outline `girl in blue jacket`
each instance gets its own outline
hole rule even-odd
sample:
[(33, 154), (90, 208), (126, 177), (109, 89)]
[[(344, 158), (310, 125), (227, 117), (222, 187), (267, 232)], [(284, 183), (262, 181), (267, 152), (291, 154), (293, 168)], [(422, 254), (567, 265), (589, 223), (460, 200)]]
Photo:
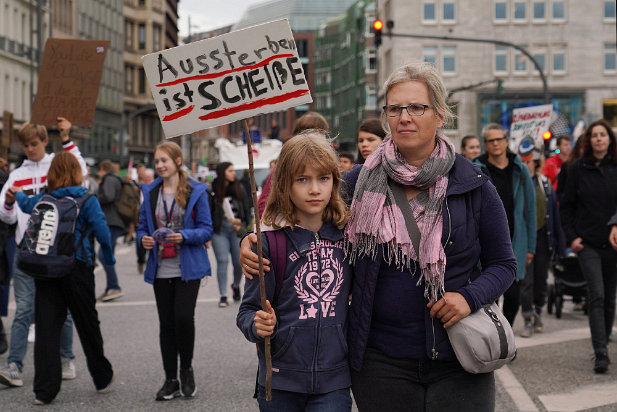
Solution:
[[(265, 279), (268, 312), (261, 309), (258, 277), (246, 282), (245, 293), (237, 318), (237, 325), (249, 341), (258, 343), (259, 372), (258, 381), (258, 403), (261, 411), (350, 410), (352, 403), (349, 390), (351, 382), (347, 358), (346, 329), (351, 270), (344, 258), (342, 229), (347, 219), (347, 209), (339, 194), (341, 181), (337, 157), (323, 131), (309, 130), (294, 137), (284, 145), (280, 155), (262, 222), (265, 230), (283, 231), (286, 247), (278, 249), (267, 241), (268, 235), (262, 235), (264, 257), (276, 263), (278, 254), (284, 253), (284, 267), (273, 265)], [(272, 340), (272, 401), (265, 401), (265, 367), (264, 340), (268, 335)]]
[[(109, 391), (113, 377), (112, 366), (104, 354), (102, 337), (95, 305), (94, 253), (93, 248), (88, 239), (91, 230), (101, 246), (103, 263), (110, 265), (116, 264), (112, 251), (109, 229), (97, 198), (92, 196), (83, 203), (75, 228), (75, 245), (77, 249), (75, 265), (66, 276), (52, 280), (35, 279), (36, 292), (35, 297), (35, 321), (37, 338), (35, 342), (34, 356), (35, 374), (34, 382), (35, 404), (48, 404), (54, 399), (60, 390), (62, 378), (60, 352), (60, 333), (69, 308), (72, 315), (96, 389), (102, 394)], [(69, 152), (56, 153), (48, 171), (46, 192), (57, 198), (70, 197), (77, 199), (87, 194), (87, 189), (80, 186), (82, 179), (81, 168), (75, 156)], [(29, 214), (44, 192), (32, 197), (27, 196), (22, 192), (18, 192), (16, 198), (22, 211)], [(82, 254), (82, 241), (86, 256)]]
[[(158, 177), (152, 184), (142, 187), (143, 198), (137, 232), (138, 240), (144, 248), (150, 251), (144, 276), (146, 282), (153, 284), (160, 325), (160, 344), (166, 378), (163, 386), (156, 394), (156, 400), (169, 400), (180, 395), (191, 397), (196, 393), (192, 363), (195, 335), (194, 314), (201, 278), (211, 275), (209, 262), (204, 243), (212, 238), (212, 224), (205, 185), (189, 180), (181, 166), (183, 161), (181, 148), (175, 143), (167, 141), (156, 146), (154, 161)], [(180, 383), (178, 379), (178, 356), (180, 360)]]

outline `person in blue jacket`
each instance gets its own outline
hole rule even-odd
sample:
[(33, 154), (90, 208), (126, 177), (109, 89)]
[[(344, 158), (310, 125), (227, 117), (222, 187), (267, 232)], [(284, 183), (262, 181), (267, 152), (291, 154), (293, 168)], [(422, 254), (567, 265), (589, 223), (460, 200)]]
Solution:
[(504, 315), (512, 326), (520, 305), (520, 283), (524, 277), (536, 251), (536, 242), (537, 228), (535, 188), (527, 168), (518, 154), (511, 152), (508, 148), (507, 132), (500, 124), (491, 123), (483, 127), (482, 134), (486, 147), (486, 153), (474, 159), (473, 163), (479, 166), (495, 186), (506, 212), (510, 238), (517, 262), (517, 270), (516, 279), (504, 294), (503, 308)]
[[(34, 382), (35, 404), (48, 404), (55, 398), (60, 390), (62, 378), (60, 352), (60, 333), (69, 308), (72, 315), (87, 361), (88, 368), (98, 392), (103, 393), (109, 392), (113, 378), (112, 366), (104, 354), (103, 343), (98, 316), (95, 306), (94, 250), (88, 239), (92, 231), (101, 247), (103, 263), (110, 265), (116, 264), (112, 251), (110, 232), (100, 205), (96, 197), (92, 196), (86, 200), (81, 209), (76, 225), (75, 234), (76, 260), (74, 266), (66, 276), (53, 280), (45, 280), (35, 279), (36, 292), (35, 299), (35, 320), (37, 337), (35, 341), (34, 357), (35, 373)], [(76, 157), (69, 152), (61, 152), (56, 154), (50, 166), (47, 176), (48, 185), (45, 191), (58, 199), (67, 196), (79, 198), (87, 194), (87, 189), (81, 186), (82, 177), (80, 165)], [(22, 211), (29, 214), (44, 192), (29, 198), (22, 192), (17, 192), (16, 199)], [(86, 257), (82, 252), (82, 242)], [(14, 187), (14, 191), (20, 190)]]
[[(156, 146), (154, 159), (156, 171), (159, 177), (149, 185), (142, 187), (143, 201), (140, 212), (137, 240), (145, 249), (150, 251), (144, 275), (145, 281), (153, 285), (160, 325), (160, 345), (166, 381), (156, 395), (156, 400), (169, 400), (180, 395), (191, 398), (196, 392), (192, 363), (195, 335), (194, 314), (201, 278), (212, 275), (205, 245), (212, 237), (213, 230), (206, 189), (206, 185), (188, 179), (182, 167), (182, 149), (175, 143), (167, 141)], [(178, 357), (180, 361), (180, 382), (178, 382)]]
[[(347, 209), (340, 196), (339, 190), (341, 182), (337, 157), (323, 130), (310, 129), (296, 135), (283, 146), (262, 220), (263, 231), (276, 231), (286, 244), (284, 249), (268, 243), (268, 235), (262, 234), (264, 256), (277, 262), (277, 255), (287, 263), (277, 267), (265, 278), (268, 311), (262, 311), (258, 277), (246, 281), (244, 296), (237, 317), (237, 325), (250, 342), (258, 343), (259, 366), (257, 396), (260, 411), (350, 411), (352, 403), (349, 389), (351, 382), (347, 355), (346, 330), (351, 271), (344, 257), (342, 229), (347, 218)], [(266, 401), (265, 387), (266, 368), (263, 339), (268, 336), (272, 338), (272, 401)]]

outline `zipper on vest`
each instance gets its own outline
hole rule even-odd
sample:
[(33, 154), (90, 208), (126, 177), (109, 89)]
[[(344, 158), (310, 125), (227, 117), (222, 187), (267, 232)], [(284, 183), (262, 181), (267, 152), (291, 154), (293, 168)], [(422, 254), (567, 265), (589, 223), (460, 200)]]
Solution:
[[(321, 309), (321, 301), (318, 300), (317, 305), (317, 319), (316, 332), (314, 341), (314, 345), (312, 375), (312, 392), (314, 393), (316, 389), (316, 363), (320, 333)], [(319, 276), (319, 290), (321, 291), (322, 284), (321, 283), (321, 267), (319, 237), (318, 233), (314, 231), (315, 243), (315, 250), (317, 254), (317, 268)]]

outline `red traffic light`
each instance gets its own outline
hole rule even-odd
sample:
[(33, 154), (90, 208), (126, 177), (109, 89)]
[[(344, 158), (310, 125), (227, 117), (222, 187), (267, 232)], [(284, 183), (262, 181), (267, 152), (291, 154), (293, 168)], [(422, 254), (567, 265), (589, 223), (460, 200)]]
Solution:
[(549, 131), (545, 131), (547, 132), (544, 132), (542, 136), (544, 140), (545, 140), (547, 141), (551, 139), (552, 135), (553, 134)]
[(377, 32), (382, 30), (384, 26), (384, 24), (381, 20), (377, 19), (379, 20), (375, 20), (373, 24), (373, 29)]

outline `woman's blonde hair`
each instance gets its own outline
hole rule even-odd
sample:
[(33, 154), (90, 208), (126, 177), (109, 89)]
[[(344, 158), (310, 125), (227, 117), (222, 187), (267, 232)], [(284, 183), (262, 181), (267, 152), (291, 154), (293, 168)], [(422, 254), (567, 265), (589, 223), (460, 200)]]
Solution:
[(277, 229), (281, 227), (281, 218), (293, 228), (298, 222), (295, 212), (295, 208), (290, 197), (291, 187), (296, 177), (305, 171), (306, 165), (310, 165), (323, 174), (332, 174), (333, 184), (330, 200), (323, 212), (322, 220), (328, 222), (342, 230), (348, 218), (348, 210), (340, 195), (341, 177), (338, 162), (338, 157), (331, 144), (325, 131), (316, 129), (309, 129), (298, 134), (284, 144), (278, 159), (275, 173), (272, 182), (272, 187), (262, 219), (263, 223)]
[[(186, 198), (189, 191), (189, 185), (186, 173), (181, 167), (183, 161), (182, 148), (177, 144), (170, 141), (164, 141), (156, 146), (155, 153), (160, 150), (166, 153), (172, 160), (176, 166), (179, 177), (178, 187), (175, 196), (175, 200), (182, 208), (186, 208), (187, 202)], [(180, 159), (180, 164), (179, 166), (176, 159)]]
[(82, 169), (76, 157), (70, 152), (63, 151), (55, 154), (47, 173), (47, 185), (46, 190), (48, 193), (55, 189), (63, 187), (78, 186), (82, 183)]

